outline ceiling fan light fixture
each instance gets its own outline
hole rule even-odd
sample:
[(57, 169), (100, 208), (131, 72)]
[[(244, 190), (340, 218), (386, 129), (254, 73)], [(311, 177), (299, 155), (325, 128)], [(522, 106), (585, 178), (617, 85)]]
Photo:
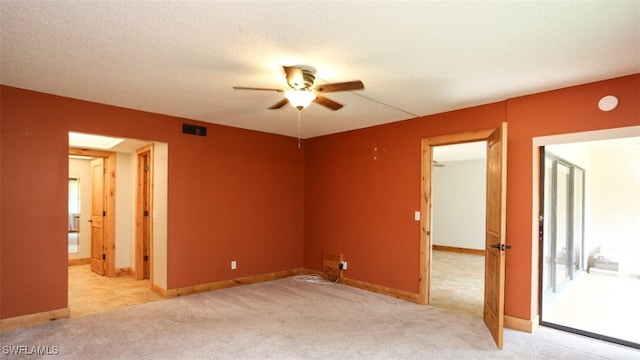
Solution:
[(313, 91), (305, 90), (289, 90), (291, 91), (286, 91), (284, 95), (292, 106), (299, 110), (301, 110), (307, 107), (315, 100), (317, 96)]

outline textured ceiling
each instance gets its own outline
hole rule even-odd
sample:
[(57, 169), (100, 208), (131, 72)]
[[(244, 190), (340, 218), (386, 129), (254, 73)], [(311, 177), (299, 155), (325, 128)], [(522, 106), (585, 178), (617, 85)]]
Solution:
[(2, 84), (97, 102), (284, 135), (298, 136), (296, 110), (289, 106), (279, 110), (266, 110), (281, 99), (282, 93), (232, 90), (233, 85), (282, 88), (286, 86), (282, 65), (306, 64), (317, 68), (318, 82), (364, 81), (365, 90), (326, 95), (346, 106), (335, 112), (314, 104), (302, 112), (302, 139), (447, 111), (538, 92), (640, 72), (640, 1), (399, 2), (373, 1), (247, 1), (239, 2), (217, 1), (0, 1), (0, 80)]

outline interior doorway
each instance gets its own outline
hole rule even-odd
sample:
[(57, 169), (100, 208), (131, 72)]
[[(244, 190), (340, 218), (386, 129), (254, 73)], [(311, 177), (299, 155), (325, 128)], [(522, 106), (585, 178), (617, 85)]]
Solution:
[(484, 247), (485, 259), (483, 309), (483, 320), (499, 349), (503, 348), (504, 313), (505, 252), (509, 247), (506, 243), (506, 194), (507, 178), (506, 174), (507, 158), (507, 124), (503, 122), (498, 128), (471, 132), (439, 136), (422, 139), (421, 173), (420, 238), (420, 256), (419, 301), (425, 304), (431, 303), (432, 242), (432, 217), (433, 195), (432, 191), (433, 149), (437, 146), (480, 141), (486, 141), (486, 152), (487, 156), (486, 171), (485, 231), (484, 235), (485, 243)]
[(136, 208), (135, 270), (134, 273), (134, 278), (138, 280), (150, 279), (151, 273), (152, 251), (151, 251), (153, 232), (153, 218), (151, 213), (153, 208), (153, 144), (149, 144), (137, 150), (137, 169)]
[[(84, 162), (89, 170), (87, 176), (82, 180), (84, 185), (89, 184), (85, 189), (91, 189), (81, 197), (89, 202), (88, 214), (84, 215), (85, 211), (72, 214), (68, 213), (69, 218), (74, 217), (87, 221), (90, 225), (89, 229), (78, 233), (79, 245), (89, 252), (81, 252), (80, 255), (89, 257), (74, 257), (71, 264), (80, 264), (87, 263), (91, 265), (91, 270), (97, 274), (112, 277), (117, 275), (122, 271), (115, 268), (115, 219), (116, 213), (114, 188), (116, 179), (115, 163), (116, 153), (107, 151), (69, 147), (69, 168), (77, 171), (78, 166), (72, 167), (70, 162), (74, 160)], [(82, 229), (85, 224), (80, 223), (77, 228)]]
[(486, 141), (458, 144), (433, 146), (432, 194), (433, 200), (432, 223), (432, 252), (430, 305), (454, 312), (462, 313), (481, 318), (483, 317), (485, 224), (486, 180)]
[(640, 244), (637, 240), (640, 232), (640, 173), (640, 128), (635, 128), (578, 134), (570, 138), (548, 139), (539, 140), (540, 150), (540, 266), (540, 324), (633, 347), (640, 348), (640, 336), (637, 331), (640, 315), (637, 309), (637, 300), (640, 296)]
[[(72, 171), (72, 161), (84, 163), (88, 171), (81, 175), (80, 182), (90, 186), (83, 190), (83, 198), (89, 199), (89, 207), (80, 213), (89, 219), (84, 221), (91, 226), (89, 243), (79, 245), (85, 252), (69, 256), (69, 305), (71, 317), (161, 299), (157, 292), (165, 286), (164, 282), (155, 285), (150, 281), (153, 269), (150, 265), (152, 259), (151, 242), (154, 226), (151, 216), (153, 209), (153, 153), (154, 143), (150, 141), (122, 139), (86, 134), (70, 133), (69, 170)], [(141, 271), (144, 280), (136, 280), (136, 254), (136, 233), (138, 228), (144, 235), (144, 249)], [(166, 228), (166, 201), (159, 201), (158, 214)], [(160, 190), (166, 189), (166, 164), (162, 165)], [(162, 231), (160, 249), (166, 248), (166, 232)], [(143, 211), (139, 220), (136, 213), (137, 198)], [(160, 143), (162, 156), (166, 160), (166, 144)], [(72, 138), (76, 141), (88, 140), (87, 144), (74, 145)], [(156, 270), (158, 274), (165, 275), (164, 267)], [(117, 297), (108, 296), (109, 293), (118, 293)], [(138, 165), (138, 159), (143, 159), (143, 165)], [(100, 148), (102, 142), (107, 145)], [(144, 192), (138, 197), (138, 191)], [(166, 200), (166, 193), (161, 198)], [(163, 264), (162, 257), (158, 263)]]
[(80, 253), (80, 218), (82, 207), (82, 201), (80, 187), (80, 179), (76, 175), (68, 177), (68, 215), (69, 213), (68, 222), (68, 253), (73, 255)]

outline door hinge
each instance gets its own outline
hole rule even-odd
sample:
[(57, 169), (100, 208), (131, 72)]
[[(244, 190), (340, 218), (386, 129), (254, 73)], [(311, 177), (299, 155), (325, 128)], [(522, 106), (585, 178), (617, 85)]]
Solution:
[(102, 259), (105, 260), (106, 260), (106, 254), (102, 254)]
[(144, 261), (148, 261), (149, 258), (148, 255), (144, 255), (143, 259)]
[(539, 223), (538, 227), (539, 237), (539, 241), (543, 241), (544, 233), (544, 217), (543, 215), (539, 215)]
[(103, 216), (106, 216), (106, 211), (103, 211)]
[(149, 215), (149, 211), (148, 210), (144, 210), (143, 212), (143, 216), (146, 217), (150, 216)]

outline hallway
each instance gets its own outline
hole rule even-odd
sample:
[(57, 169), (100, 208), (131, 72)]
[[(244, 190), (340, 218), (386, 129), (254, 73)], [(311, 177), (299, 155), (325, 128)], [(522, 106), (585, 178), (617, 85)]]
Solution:
[(163, 299), (162, 297), (151, 290), (151, 285), (150, 280), (134, 280), (131, 276), (127, 275), (116, 277), (106, 277), (97, 275), (90, 270), (90, 265), (76, 265), (68, 267), (68, 283), (69, 293), (68, 302), (72, 317), (101, 312), (123, 307), (146, 303)]

